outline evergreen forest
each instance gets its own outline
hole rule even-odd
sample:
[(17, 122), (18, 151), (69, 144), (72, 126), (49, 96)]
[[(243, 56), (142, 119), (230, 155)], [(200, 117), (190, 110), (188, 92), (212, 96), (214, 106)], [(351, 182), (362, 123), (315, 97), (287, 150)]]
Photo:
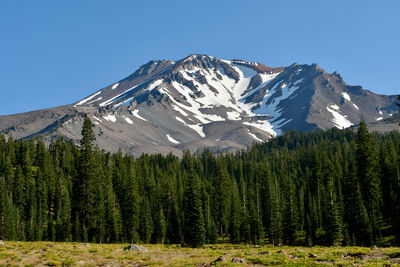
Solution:
[(214, 154), (207, 150), (197, 154), (186, 152), (182, 157), (144, 154), (138, 158), (118, 152), (114, 154), (99, 150), (94, 144), (94, 136), (90, 119), (86, 118), (82, 131), (82, 139), (78, 145), (63, 139), (56, 140), (47, 147), (41, 139), (17, 140), (0, 136), (0, 239), (7, 240), (36, 241), (40, 240), (109, 243), (129, 242), (136, 243), (171, 243), (195, 247), (207, 243), (227, 242), (236, 243), (287, 245), (317, 245), (400, 246), (400, 133), (376, 134), (369, 133), (363, 120), (357, 131), (352, 129), (305, 132), (292, 131), (263, 143), (255, 144), (246, 150), (225, 154)]

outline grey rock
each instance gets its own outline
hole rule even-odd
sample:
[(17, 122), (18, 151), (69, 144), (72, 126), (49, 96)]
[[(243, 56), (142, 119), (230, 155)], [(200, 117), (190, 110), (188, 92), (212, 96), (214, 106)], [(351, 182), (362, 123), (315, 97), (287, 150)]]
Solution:
[(220, 257), (213, 261), (211, 264), (215, 264), (219, 262), (227, 262), (225, 258), (222, 256), (220, 256)]
[(145, 247), (137, 245), (133, 245), (131, 244), (127, 246), (124, 249), (125, 252), (127, 250), (131, 251), (142, 252), (146, 252), (148, 251)]
[(269, 251), (264, 251), (259, 254), (261, 255), (269, 255), (273, 254)]
[(285, 255), (287, 255), (286, 251), (282, 250), (279, 250), (277, 253)]
[(232, 258), (231, 262), (233, 263), (240, 264), (247, 264), (245, 260), (241, 258)]
[(309, 258), (318, 258), (318, 255), (317, 255), (313, 253), (309, 253)]

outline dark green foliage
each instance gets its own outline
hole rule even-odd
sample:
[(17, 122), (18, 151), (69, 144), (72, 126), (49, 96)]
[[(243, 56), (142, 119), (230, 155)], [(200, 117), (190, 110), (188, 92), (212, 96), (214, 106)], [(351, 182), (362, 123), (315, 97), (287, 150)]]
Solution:
[(200, 188), (200, 184), (197, 176), (194, 172), (193, 167), (190, 166), (189, 173), (188, 177), (186, 181), (186, 185), (183, 198), (183, 212), (184, 218), (183, 230), (184, 245), (191, 247), (199, 247), (205, 243), (205, 233), (204, 220), (201, 199)]
[[(342, 217), (340, 213), (340, 209), (336, 194), (335, 188), (334, 186), (334, 182), (332, 178), (328, 178), (327, 191), (327, 222), (326, 226), (327, 230), (327, 236), (326, 240), (329, 245), (341, 245), (343, 240), (343, 228)], [(331, 173), (333, 173), (335, 169), (330, 169)]]
[(239, 195), (238, 190), (236, 183), (232, 184), (231, 203), (230, 215), (229, 222), (230, 220), (229, 229), (229, 234), (231, 243), (240, 243), (241, 240), (240, 235), (241, 219), (242, 221), (243, 215), (242, 208)]
[(169, 218), (166, 231), (167, 231), (167, 238), (169, 242), (175, 244), (179, 244), (183, 242), (182, 224), (180, 215), (180, 211), (175, 201), (173, 201), (170, 208), (170, 212), (168, 218)]
[[(80, 154), (78, 164), (78, 174), (73, 185), (76, 199), (75, 208), (78, 212), (80, 220), (80, 224), (83, 230), (83, 235), (87, 234), (91, 237), (91, 241), (95, 241), (95, 238), (98, 232), (97, 225), (97, 218), (96, 214), (99, 212), (97, 208), (97, 204), (104, 204), (101, 202), (97, 202), (97, 197), (101, 196), (97, 192), (99, 186), (95, 171), (94, 144), (93, 146), (94, 136), (90, 119), (86, 116), (82, 130), (82, 138), (80, 144)], [(100, 210), (101, 213), (103, 210)]]
[(224, 158), (219, 159), (217, 167), (216, 174), (212, 182), (213, 188), (213, 202), (212, 204), (214, 208), (214, 219), (218, 226), (219, 232), (221, 236), (225, 235), (229, 224), (229, 211), (231, 196), (230, 198), (231, 192), (231, 182), (227, 168)]
[(373, 137), (367, 130), (366, 124), (362, 119), (357, 134), (357, 148), (356, 152), (357, 170), (357, 175), (359, 180), (362, 196), (367, 212), (372, 230), (372, 238), (371, 242), (375, 244), (380, 242), (380, 228), (382, 199), (381, 192), (379, 174), (379, 164), (377, 148)]
[(149, 243), (151, 239), (151, 236), (153, 232), (153, 225), (150, 206), (148, 201), (147, 198), (143, 198), (140, 206), (139, 229), (138, 229), (140, 237), (140, 240), (144, 242), (145, 243)]
[(302, 133), (293, 131), (235, 154), (214, 155), (209, 151), (193, 155), (186, 151), (182, 159), (171, 155), (143, 155), (137, 159), (119, 152), (112, 154), (101, 151), (94, 145), (94, 135), (88, 117), (82, 130), (82, 139), (79, 146), (63, 139), (57, 140), (47, 148), (41, 140), (14, 140), (0, 135), (0, 239), (11, 240), (45, 240), (91, 242), (131, 242), (180, 243), (189, 246), (200, 246), (205, 243), (225, 242), (238, 243), (262, 243), (296, 245), (379, 245), (400, 246), (400, 134), (395, 132), (384, 135), (369, 134), (363, 121), (357, 133), (351, 130), (333, 130)]

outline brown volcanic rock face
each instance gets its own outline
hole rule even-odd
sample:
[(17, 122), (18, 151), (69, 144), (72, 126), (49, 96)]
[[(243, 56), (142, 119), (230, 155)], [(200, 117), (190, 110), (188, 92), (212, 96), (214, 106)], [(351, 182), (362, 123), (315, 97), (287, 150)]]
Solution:
[[(357, 124), (361, 116), (372, 125), (380, 125), (397, 112), (396, 96), (377, 95), (358, 86), (347, 85), (338, 73), (329, 74), (317, 65), (300, 65), (294, 64), (288, 67), (272, 68), (262, 64), (237, 60), (229, 61), (203, 55), (191, 55), (177, 62), (164, 60), (152, 61), (142, 66), (131, 75), (96, 92), (90, 96), (71, 105), (7, 116), (0, 116), (0, 131), (6, 135), (16, 138), (41, 137), (48, 143), (53, 139), (62, 136), (78, 143), (84, 117), (89, 116), (92, 121), (97, 143), (102, 149), (116, 153), (120, 147), (124, 152), (138, 156), (142, 153), (161, 153), (166, 154), (171, 151), (179, 156), (186, 148), (193, 152), (209, 149), (214, 152), (230, 152), (248, 147), (254, 142), (263, 141), (290, 129), (306, 130), (348, 127)], [(392, 124), (386, 123), (384, 129), (389, 129)]]
[(236, 59), (231, 60), (236, 64), (251, 68), (252, 69), (259, 73), (266, 73), (270, 74), (277, 73), (284, 71), (285, 67), (280, 67), (272, 68), (274, 67), (269, 67), (260, 63), (255, 63), (251, 62), (251, 63)]

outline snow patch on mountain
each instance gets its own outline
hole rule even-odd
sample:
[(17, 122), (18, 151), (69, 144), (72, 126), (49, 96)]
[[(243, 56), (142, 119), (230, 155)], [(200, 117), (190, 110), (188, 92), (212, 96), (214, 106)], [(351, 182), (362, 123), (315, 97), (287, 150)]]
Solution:
[(227, 119), (230, 120), (241, 120), (240, 115), (240, 113), (236, 111), (231, 111), (226, 113), (227, 115)]
[(180, 113), (184, 116), (186, 116), (184, 117), (188, 116), (188, 113), (187, 113), (177, 106), (176, 105), (172, 105), (172, 108)]
[[(257, 109), (253, 110), (253, 113), (258, 114), (263, 114), (271, 116), (272, 118), (271, 120), (272, 124), (279, 133), (281, 132), (278, 129), (282, 126), (282, 121), (278, 120), (281, 115), (281, 108), (278, 107), (281, 101), (286, 99), (292, 95), (299, 87), (298, 86), (288, 85), (284, 83), (279, 83), (279, 82), (273, 86), (270, 91), (266, 93), (261, 104)], [(275, 97), (270, 101), (269, 101), (272, 96)], [(276, 95), (280, 93), (280, 96), (276, 96)]]
[(294, 86), (296, 86), (302, 82), (304, 78), (302, 78), (298, 80), (293, 83)]
[(335, 104), (333, 105), (332, 105), (329, 107), (335, 110), (338, 111), (340, 110), (340, 107)]
[(91, 104), (98, 101), (102, 100), (102, 97), (100, 97), (96, 99), (86, 103), (87, 104)]
[(247, 93), (246, 96), (241, 99), (243, 102), (244, 98), (245, 98), (252, 95), (252, 94), (256, 92), (260, 89), (264, 87), (277, 76), (281, 73), (279, 71), (278, 73), (270, 74), (260, 74), (260, 75), (262, 79), (262, 83), (258, 86)]
[(138, 114), (139, 110), (137, 110), (137, 109), (133, 111), (132, 114), (134, 116), (144, 121), (146, 121), (148, 120), (144, 118)]
[(86, 98), (78, 102), (78, 103), (74, 105), (75, 107), (80, 105), (84, 104), (92, 99), (101, 93), (103, 91), (99, 91)]
[(248, 130), (249, 135), (255, 139), (256, 140), (260, 142), (264, 141), (263, 140), (258, 138), (255, 134), (251, 133), (249, 129)]
[(139, 87), (140, 86), (144, 85), (144, 84), (149, 81), (146, 80), (139, 84), (132, 87), (113, 97), (109, 99), (108, 100), (101, 103), (100, 102), (100, 107), (109, 105), (118, 100), (124, 95), (129, 92)]
[(108, 116), (103, 117), (104, 119), (108, 121), (115, 122), (117, 121), (115, 116), (110, 114), (106, 115)]
[(172, 143), (176, 144), (180, 144), (180, 142), (176, 140), (168, 134), (166, 136), (168, 140)]
[(116, 89), (119, 85), (119, 83), (115, 83), (112, 87), (111, 89)]
[(235, 65), (233, 64), (234, 69), (239, 73), (239, 80), (235, 85), (233, 89), (233, 97), (238, 100), (240, 99), (243, 94), (247, 89), (252, 77), (256, 75), (258, 73), (257, 72), (250, 68), (239, 65)]
[(347, 100), (347, 101), (351, 101), (351, 99), (348, 93), (344, 92), (342, 92), (342, 94), (343, 98)]
[(102, 123), (101, 119), (100, 119), (95, 116), (93, 116), (94, 119)]
[(153, 90), (160, 85), (163, 81), (162, 79), (158, 80), (157, 80), (152, 83), (146, 87), (147, 92), (148, 91), (152, 91)]
[(273, 126), (267, 121), (258, 121), (256, 122), (243, 122), (244, 125), (246, 125), (254, 127), (259, 129), (263, 131), (272, 134), (270, 135), (276, 136), (277, 132), (280, 133), (280, 130), (275, 131), (273, 128)]
[(113, 106), (114, 108), (118, 108), (119, 106), (124, 105), (129, 106), (134, 99), (134, 97), (131, 97)]
[(352, 123), (348, 120), (346, 115), (343, 115), (339, 113), (340, 109), (337, 105), (331, 105), (325, 108), (333, 115), (333, 119), (332, 122), (336, 125), (334, 126), (340, 129), (345, 128), (347, 128), (353, 125), (353, 123)]
[(193, 125), (187, 124), (187, 128), (188, 127), (192, 129), (197, 132), (200, 136), (204, 138), (205, 136), (205, 132), (204, 134), (203, 127), (200, 125)]
[(190, 128), (197, 132), (201, 137), (205, 137), (205, 135), (203, 131), (203, 127), (200, 125), (193, 125), (187, 124), (184, 120), (179, 117), (176, 117), (176, 120), (180, 122), (185, 125), (185, 126)]
[(130, 118), (126, 117), (124, 117), (125, 121), (129, 124), (133, 124), (133, 122)]

